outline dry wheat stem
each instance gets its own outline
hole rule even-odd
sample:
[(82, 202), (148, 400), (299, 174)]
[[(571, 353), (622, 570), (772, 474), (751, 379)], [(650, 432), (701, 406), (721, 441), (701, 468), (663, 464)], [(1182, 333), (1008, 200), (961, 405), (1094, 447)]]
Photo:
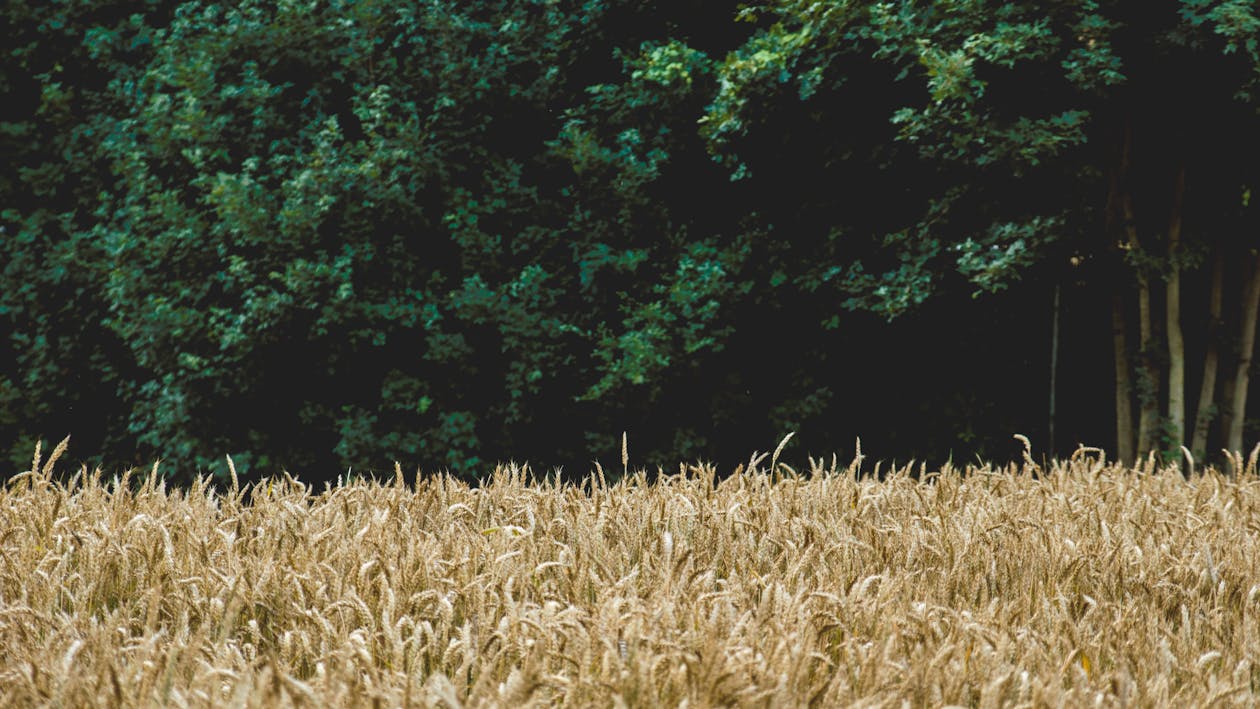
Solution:
[[(203, 479), (185, 490), (168, 489), (152, 471), (142, 484), (84, 471), (61, 483), (54, 465), (65, 444), (0, 491), (0, 705), (131, 706), (771, 706), (1082, 706), (1087, 705), (1194, 706), (1260, 703), (1260, 482), (1207, 469), (1187, 479), (1173, 469), (1123, 470), (1086, 448), (1064, 463), (997, 467), (887, 472), (882, 481), (861, 475), (860, 462), (772, 478), (785, 437), (761, 471), (759, 455), (729, 479), (702, 465), (649, 484), (642, 470), (608, 485), (533, 481), (526, 468), (502, 467), (479, 489), (446, 477), (359, 481), (315, 492), (291, 477), (242, 486), (229, 459), (232, 487), (217, 494)], [(1255, 470), (1253, 460), (1233, 459), (1234, 470)]]

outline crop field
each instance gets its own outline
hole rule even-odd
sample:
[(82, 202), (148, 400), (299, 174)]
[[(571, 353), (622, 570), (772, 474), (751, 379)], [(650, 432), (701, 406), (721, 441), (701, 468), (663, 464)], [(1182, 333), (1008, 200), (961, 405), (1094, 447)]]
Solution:
[(929, 469), (813, 460), (799, 471), (763, 454), (725, 477), (703, 464), (658, 477), (598, 469), (583, 486), (536, 479), (520, 467), (502, 467), (479, 487), (438, 476), (354, 482), (316, 491), (289, 477), (215, 491), (206, 481), (178, 490), (140, 472), (120, 480), (56, 469), (57, 452), (8, 482), (0, 494), (0, 706), (575, 706), (1191, 706), (1260, 704), (1260, 487), (1253, 460), (1231, 459), (1226, 471), (1114, 466), (1088, 448), (1067, 461)]

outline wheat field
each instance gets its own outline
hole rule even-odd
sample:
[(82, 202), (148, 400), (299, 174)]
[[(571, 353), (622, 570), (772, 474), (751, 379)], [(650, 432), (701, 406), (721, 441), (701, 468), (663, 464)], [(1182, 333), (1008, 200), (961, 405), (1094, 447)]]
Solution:
[(289, 477), (215, 491), (204, 479), (186, 489), (168, 489), (155, 474), (107, 480), (83, 470), (72, 476), (54, 469), (62, 447), (7, 483), (0, 495), (0, 706), (26, 706), (403, 706), (711, 707), (716, 706), (1189, 706), (1260, 705), (1260, 490), (1252, 461), (1232, 457), (1230, 472), (1115, 467), (1087, 448), (1065, 462), (927, 470), (924, 466), (880, 470), (813, 460), (799, 472), (762, 454), (724, 479), (702, 464), (650, 481), (640, 470), (610, 483), (601, 468), (583, 486), (533, 480), (525, 468), (505, 466), (477, 488), (440, 476), (352, 482), (316, 491)]

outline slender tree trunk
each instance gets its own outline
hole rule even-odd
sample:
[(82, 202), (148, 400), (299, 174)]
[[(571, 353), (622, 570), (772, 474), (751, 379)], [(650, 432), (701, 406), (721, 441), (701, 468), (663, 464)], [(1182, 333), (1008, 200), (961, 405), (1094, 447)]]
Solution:
[(1221, 398), (1221, 409), (1220, 414), (1221, 422), (1218, 434), (1218, 442), (1222, 449), (1228, 450), (1229, 433), (1232, 428), (1233, 414), (1233, 395), (1237, 373), (1236, 365), (1223, 382)]
[(1115, 368), (1115, 397), (1117, 452), (1121, 464), (1134, 464), (1134, 443), (1133, 420), (1130, 401), (1132, 385), (1127, 350), (1127, 340), (1124, 301), (1123, 295), (1117, 291), (1112, 298), (1112, 328)]
[[(1142, 456), (1150, 452), (1154, 444), (1158, 420), (1159, 380), (1157, 366), (1153, 357), (1155, 347), (1151, 308), (1151, 290), (1149, 277), (1144, 267), (1139, 264), (1134, 268), (1137, 284), (1139, 337), (1138, 396), (1140, 410), (1136, 454)], [(1120, 166), (1119, 198), (1127, 247), (1131, 251), (1140, 252), (1141, 248), (1131, 190), (1126, 183), (1130, 165), (1132, 134), (1130, 125), (1126, 122), (1123, 139)]]
[(1048, 434), (1049, 450), (1052, 456), (1054, 455), (1056, 443), (1055, 431), (1056, 413), (1058, 354), (1060, 341), (1060, 328), (1061, 284), (1055, 283), (1053, 296), (1051, 336), (1049, 389)]
[[(1138, 388), (1139, 410), (1138, 440), (1136, 454), (1142, 456), (1150, 452), (1154, 444), (1158, 419), (1159, 379), (1153, 355), (1155, 346), (1151, 306), (1151, 291), (1149, 278), (1140, 264), (1136, 268), (1139, 338), (1138, 375), (1140, 384)], [(1129, 248), (1135, 250), (1141, 249), (1134, 218), (1131, 195), (1124, 193), (1122, 200)]]
[(1170, 431), (1173, 441), (1178, 447), (1185, 444), (1185, 351), (1180, 312), (1181, 290), (1180, 267), (1179, 263), (1182, 219), (1182, 208), (1185, 184), (1185, 169), (1182, 165), (1177, 173), (1168, 228), (1168, 256), (1170, 268), (1166, 286), (1166, 322), (1169, 365), (1167, 402)]
[[(1123, 286), (1117, 285), (1112, 293), (1111, 306), (1115, 381), (1114, 386), (1117, 457), (1122, 464), (1131, 465), (1135, 463), (1135, 437), (1132, 404), (1133, 387), (1128, 349), (1128, 324)], [(1113, 243), (1126, 244), (1120, 195), (1120, 182), (1122, 171), (1127, 169), (1128, 135), (1129, 128), (1126, 124), (1121, 148), (1116, 165), (1109, 171), (1108, 192), (1105, 214), (1105, 237)], [(1126, 279), (1118, 277), (1115, 283), (1122, 284)]]
[(1219, 342), (1222, 324), (1224, 253), (1218, 246), (1214, 253), (1209, 306), (1209, 330), (1203, 368), (1203, 376), (1194, 424), (1193, 434), (1190, 448), (1197, 459), (1205, 461), (1208, 435), (1215, 409), (1216, 399), (1216, 384), (1219, 359)]
[(1232, 411), (1227, 447), (1231, 451), (1243, 452), (1243, 438), (1246, 415), (1246, 403), (1249, 380), (1249, 371), (1252, 363), (1257, 324), (1257, 315), (1260, 310), (1260, 253), (1255, 258), (1247, 283), (1242, 311), (1240, 345), (1238, 368), (1234, 378), (1231, 407)]

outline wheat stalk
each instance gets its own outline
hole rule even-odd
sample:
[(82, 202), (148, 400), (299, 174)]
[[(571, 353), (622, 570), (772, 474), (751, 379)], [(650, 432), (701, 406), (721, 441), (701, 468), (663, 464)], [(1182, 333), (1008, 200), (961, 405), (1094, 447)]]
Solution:
[[(1260, 488), (1238, 453), (1230, 476), (1205, 465), (1184, 478), (1175, 466), (1125, 468), (1082, 445), (1067, 461), (1046, 461), (1043, 475), (1029, 476), (1017, 465), (930, 469), (920, 461), (862, 478), (860, 440), (847, 476), (811, 457), (808, 474), (776, 476), (790, 434), (769, 454), (756, 454), (732, 477), (695, 465), (648, 483), (644, 474), (577, 486), (533, 478), (527, 465), (501, 466), (479, 487), (444, 476), (421, 476), (408, 486), (397, 463), (392, 482), (357, 478), (316, 493), (291, 474), (242, 487), (229, 456), (230, 487), (219, 493), (204, 477), (185, 489), (168, 489), (155, 468), (136, 486), (129, 471), (106, 483), (99, 470), (59, 480), (54, 466), (37, 452), (23, 480), (0, 491), (0, 705), (382, 706), (661, 706), (1086, 705), (1189, 706), (1260, 703), (1260, 633), (1253, 632), (1260, 589), (1260, 536), (1254, 531)], [(628, 473), (628, 438), (622, 434), (623, 472)]]

